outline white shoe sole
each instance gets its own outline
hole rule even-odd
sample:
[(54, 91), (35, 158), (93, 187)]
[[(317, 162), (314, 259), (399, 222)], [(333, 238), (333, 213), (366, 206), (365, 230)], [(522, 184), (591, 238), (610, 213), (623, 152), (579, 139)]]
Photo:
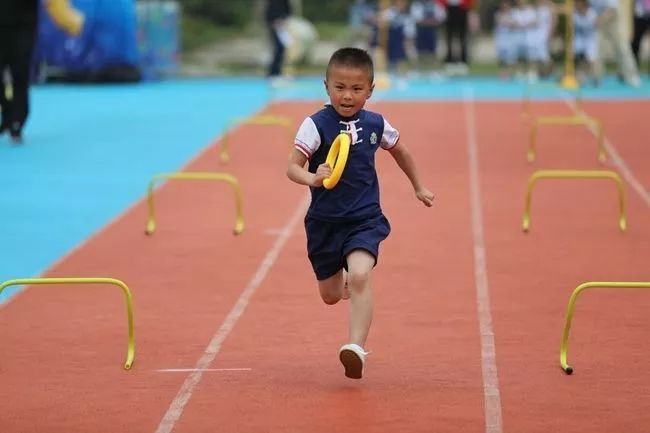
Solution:
[(356, 379), (362, 379), (363, 362), (357, 353), (352, 350), (348, 349), (342, 349), (339, 354), (340, 360), (343, 365), (345, 369), (345, 376), (349, 378)]

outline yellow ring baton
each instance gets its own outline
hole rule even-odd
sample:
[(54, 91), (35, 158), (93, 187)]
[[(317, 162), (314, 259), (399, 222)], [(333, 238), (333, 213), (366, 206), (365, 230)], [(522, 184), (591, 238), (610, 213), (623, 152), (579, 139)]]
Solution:
[(332, 169), (332, 174), (323, 181), (323, 185), (326, 189), (330, 190), (334, 188), (340, 180), (348, 158), (350, 146), (350, 136), (344, 133), (340, 133), (335, 139), (327, 155), (326, 162)]

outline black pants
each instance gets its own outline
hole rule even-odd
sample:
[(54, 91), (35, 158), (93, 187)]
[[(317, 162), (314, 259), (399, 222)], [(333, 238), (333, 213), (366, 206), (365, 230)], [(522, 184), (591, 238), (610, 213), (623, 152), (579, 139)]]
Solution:
[(4, 76), (4, 72), (8, 70), (11, 77), (13, 89), (13, 96), (9, 101), (5, 96), (5, 86), (0, 84), (0, 106), (2, 113), (2, 125), (9, 127), (13, 133), (20, 133), (27, 119), (29, 111), (29, 99), (30, 67), (35, 38), (36, 29), (32, 27), (0, 27), (0, 77)]
[(273, 46), (273, 58), (270, 64), (268, 72), (268, 77), (274, 77), (282, 75), (282, 68), (284, 60), (285, 48), (281, 41), (279, 37), (278, 32), (272, 25), (269, 25), (270, 35)]
[[(448, 6), (447, 9), (446, 34), (447, 52), (445, 60), (446, 63), (454, 63), (461, 62), (467, 64), (468, 58), (467, 45), (468, 23), (468, 12), (460, 6)], [(460, 58), (455, 54), (454, 45), (454, 40), (457, 40), (460, 45)]]
[(650, 28), (650, 16), (643, 17), (634, 17), (634, 27), (632, 43), (631, 42), (632, 51), (636, 60), (638, 66), (640, 69), (640, 50), (642, 41), (645, 34)]

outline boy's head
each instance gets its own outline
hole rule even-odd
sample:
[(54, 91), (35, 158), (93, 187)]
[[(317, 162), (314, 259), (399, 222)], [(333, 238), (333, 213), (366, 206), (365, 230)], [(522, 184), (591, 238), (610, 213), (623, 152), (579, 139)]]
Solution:
[(575, 0), (575, 8), (578, 12), (582, 12), (588, 9), (588, 5), (587, 0)]
[(374, 88), (374, 68), (372, 59), (366, 51), (358, 48), (341, 48), (332, 55), (328, 64), (325, 82), (325, 86), (333, 107), (341, 116), (348, 117), (353, 116), (362, 109), (366, 101), (371, 95)]

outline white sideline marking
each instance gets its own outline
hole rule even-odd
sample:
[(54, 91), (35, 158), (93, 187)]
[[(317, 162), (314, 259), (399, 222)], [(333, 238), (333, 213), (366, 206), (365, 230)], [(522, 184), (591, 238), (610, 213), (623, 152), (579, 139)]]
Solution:
[(481, 361), (483, 381), (485, 424), (485, 433), (502, 433), (502, 411), (496, 361), (495, 345), (490, 304), (489, 288), (487, 275), (486, 254), (483, 225), (479, 170), (479, 162), (473, 92), (471, 87), (465, 86), (464, 91), (464, 100), (470, 182), (470, 197), (472, 216), (472, 226), (474, 249), (474, 267), (481, 346)]
[[(634, 175), (632, 171), (628, 166), (620, 155), (615, 147), (609, 139), (605, 136), (604, 141), (604, 146), (608, 155), (612, 162), (617, 168), (631, 187), (638, 193), (647, 206), (650, 206), (650, 194), (648, 191)], [(578, 107), (574, 100), (566, 96), (565, 95), (564, 101), (573, 111), (576, 115), (586, 115), (588, 114)], [(586, 126), (593, 135), (597, 137), (597, 131), (594, 125), (591, 124)]]
[(187, 403), (191, 397), (194, 390), (200, 381), (204, 372), (215, 358), (224, 342), (245, 310), (251, 298), (274, 264), (280, 252), (285, 245), (295, 227), (303, 217), (309, 202), (309, 195), (306, 195), (300, 202), (289, 220), (247, 285), (242, 292), (233, 307), (224, 320), (206, 348), (203, 354), (197, 362), (194, 370), (185, 380), (157, 428), (155, 433), (168, 433), (172, 432), (176, 423), (180, 418)]
[(165, 373), (170, 372), (170, 373), (179, 372), (226, 372), (247, 371), (251, 371), (251, 368), (219, 368), (213, 369), (205, 368), (207, 369), (187, 368), (179, 368), (175, 369), (159, 369), (155, 371)]

